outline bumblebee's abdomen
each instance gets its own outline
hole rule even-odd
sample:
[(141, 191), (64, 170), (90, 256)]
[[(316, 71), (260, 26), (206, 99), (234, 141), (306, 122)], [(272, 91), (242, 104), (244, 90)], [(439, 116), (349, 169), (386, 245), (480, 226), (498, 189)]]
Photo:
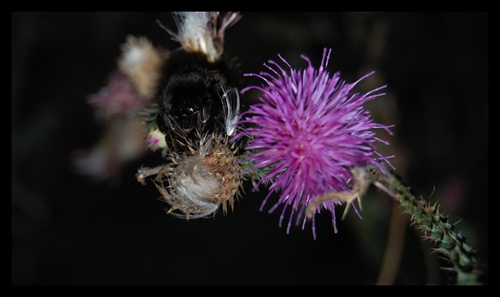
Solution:
[(223, 87), (220, 77), (216, 75), (210, 75), (206, 69), (197, 65), (187, 65), (180, 68), (172, 74), (166, 86), (160, 96), (160, 112), (157, 117), (157, 122), (160, 129), (166, 136), (166, 140), (170, 147), (177, 147), (176, 142), (188, 140), (193, 137), (195, 132), (214, 132), (217, 127), (223, 126), (222, 119), (222, 111), (221, 94)]

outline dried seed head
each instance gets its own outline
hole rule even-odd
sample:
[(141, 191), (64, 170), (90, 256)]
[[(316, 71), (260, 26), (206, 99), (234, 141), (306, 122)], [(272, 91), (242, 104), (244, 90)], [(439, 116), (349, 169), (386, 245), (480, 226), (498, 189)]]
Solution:
[(137, 91), (143, 99), (150, 101), (156, 94), (161, 77), (163, 68), (165, 64), (165, 59), (160, 51), (154, 47), (150, 41), (143, 37), (138, 38), (133, 36), (128, 36), (126, 42), (122, 47), (122, 55), (119, 60), (118, 63), (119, 68), (128, 76), (134, 85)]
[(218, 135), (209, 138), (205, 141), (201, 142), (198, 148), (189, 148), (189, 153), (177, 154), (172, 154), (172, 161), (157, 175), (156, 179), (160, 183), (155, 183), (162, 196), (162, 200), (166, 202), (171, 206), (168, 212), (177, 217), (188, 219), (206, 217), (215, 213), (222, 206), (223, 213), (226, 214), (228, 205), (233, 209), (235, 197), (239, 196), (239, 190), (241, 183), (240, 170), (235, 153), (228, 145), (228, 138)]

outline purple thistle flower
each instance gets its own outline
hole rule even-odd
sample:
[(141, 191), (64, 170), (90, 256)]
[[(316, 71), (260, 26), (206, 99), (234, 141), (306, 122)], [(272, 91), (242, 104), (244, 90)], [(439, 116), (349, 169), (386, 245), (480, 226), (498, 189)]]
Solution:
[[(252, 154), (243, 161), (250, 161), (253, 165), (252, 169), (269, 168), (267, 172), (255, 187), (270, 182), (269, 191), (261, 206), (261, 211), (273, 192), (280, 192), (279, 201), (269, 210), (270, 214), (281, 205), (284, 205), (279, 224), (281, 228), (287, 208), (291, 208), (287, 228), (288, 235), (294, 216), (298, 225), (302, 222), (302, 230), (307, 220), (304, 214), (306, 208), (318, 195), (336, 191), (349, 191), (352, 186), (349, 181), (352, 176), (350, 170), (356, 166), (374, 165), (385, 171), (380, 161), (384, 160), (390, 165), (386, 158), (376, 151), (374, 143), (378, 141), (388, 145), (388, 143), (376, 137), (373, 130), (381, 128), (391, 134), (391, 127), (373, 122), (369, 111), (363, 108), (363, 103), (385, 94), (379, 92), (384, 86), (375, 89), (365, 94), (354, 93), (353, 89), (359, 82), (373, 73), (373, 71), (352, 84), (347, 83), (340, 78), (340, 73), (330, 74), (326, 69), (331, 51), (325, 48), (320, 67), (316, 70), (306, 56), (300, 55), (309, 64), (305, 70), (294, 70), (284, 58), (277, 56), (289, 67), (288, 72), (273, 60), (267, 62), (274, 67), (264, 64), (271, 72), (262, 72), (258, 74), (246, 74), (246, 76), (256, 76), (266, 83), (261, 86), (250, 86), (242, 90), (242, 94), (250, 89), (256, 89), (262, 92), (259, 103), (253, 104), (240, 118), (240, 124), (250, 124), (237, 137), (245, 135), (250, 138), (246, 148)], [(332, 213), (333, 228), (337, 233), (334, 207), (343, 203), (335, 200), (324, 202), (318, 205), (315, 212), (320, 213), (321, 205)], [(312, 222), (313, 235), (316, 239), (314, 216)]]

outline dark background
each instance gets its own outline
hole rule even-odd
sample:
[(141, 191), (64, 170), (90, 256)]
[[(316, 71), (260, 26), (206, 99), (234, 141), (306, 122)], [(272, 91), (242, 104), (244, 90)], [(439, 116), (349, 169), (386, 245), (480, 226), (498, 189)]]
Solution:
[[(245, 195), (236, 204), (235, 211), (225, 216), (220, 212), (215, 218), (185, 221), (166, 215), (155, 188), (141, 186), (133, 176), (143, 161), (132, 162), (123, 170), (120, 184), (97, 183), (73, 172), (69, 158), (74, 149), (93, 146), (103, 131), (84, 99), (104, 86), (109, 73), (115, 68), (121, 45), (128, 34), (145, 36), (155, 44), (171, 49), (178, 46), (156, 22), (156, 18), (171, 29), (175, 28), (170, 13), (119, 12), (17, 12), (12, 14), (12, 279), (14, 285), (318, 285), (370, 285), (376, 282), (387, 242), (392, 200), (373, 189), (363, 200), (362, 221), (352, 211), (344, 221), (338, 220), (339, 233), (334, 235), (328, 211), (317, 215), (318, 240), (314, 240), (309, 226), (294, 229), (287, 235), (285, 229), (278, 227), (279, 211), (273, 214), (258, 211), (266, 189), (254, 194), (247, 185)], [(440, 200), (443, 211), (456, 221), (462, 219), (457, 226), (477, 250), (486, 270), (488, 262), (488, 161), (489, 14), (479, 12), (429, 13), (365, 12), (334, 13), (330, 12), (242, 12), (243, 18), (226, 33), (226, 54), (239, 57), (244, 73), (265, 70), (261, 64), (282, 54), (294, 67), (306, 67), (298, 55), (305, 54), (318, 66), (324, 46), (333, 48), (329, 68), (331, 72), (341, 71), (347, 81), (352, 82), (373, 69), (377, 75), (359, 84), (368, 90), (387, 83), (387, 95), (369, 104), (374, 116), (385, 124), (396, 124), (394, 137), (384, 134), (380, 137), (390, 141), (396, 169), (414, 193), (432, 201)], [(437, 269), (439, 277), (430, 280), (424, 260), (429, 251), (412, 227), (407, 228), (403, 253), (395, 284), (449, 284), (451, 276)], [(248, 103), (255, 99), (250, 93), (242, 97)], [(337, 208), (339, 218), (344, 208)]]

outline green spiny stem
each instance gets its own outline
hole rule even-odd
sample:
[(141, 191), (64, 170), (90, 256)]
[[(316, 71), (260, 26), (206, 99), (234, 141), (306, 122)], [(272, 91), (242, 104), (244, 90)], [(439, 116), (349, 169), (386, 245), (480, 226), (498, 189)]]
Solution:
[(412, 194), (409, 188), (404, 185), (398, 177), (390, 174), (373, 175), (373, 184), (397, 201), (411, 217), (411, 221), (424, 231), (425, 238), (433, 241), (436, 246), (436, 250), (448, 258), (453, 266), (452, 268), (456, 273), (456, 284), (461, 285), (481, 285), (480, 277), (483, 275), (476, 256), (476, 251), (468, 244), (463, 236), (455, 231), (455, 224), (451, 223), (449, 218), (445, 215), (439, 212), (438, 205), (431, 205), (424, 200), (416, 197)]

